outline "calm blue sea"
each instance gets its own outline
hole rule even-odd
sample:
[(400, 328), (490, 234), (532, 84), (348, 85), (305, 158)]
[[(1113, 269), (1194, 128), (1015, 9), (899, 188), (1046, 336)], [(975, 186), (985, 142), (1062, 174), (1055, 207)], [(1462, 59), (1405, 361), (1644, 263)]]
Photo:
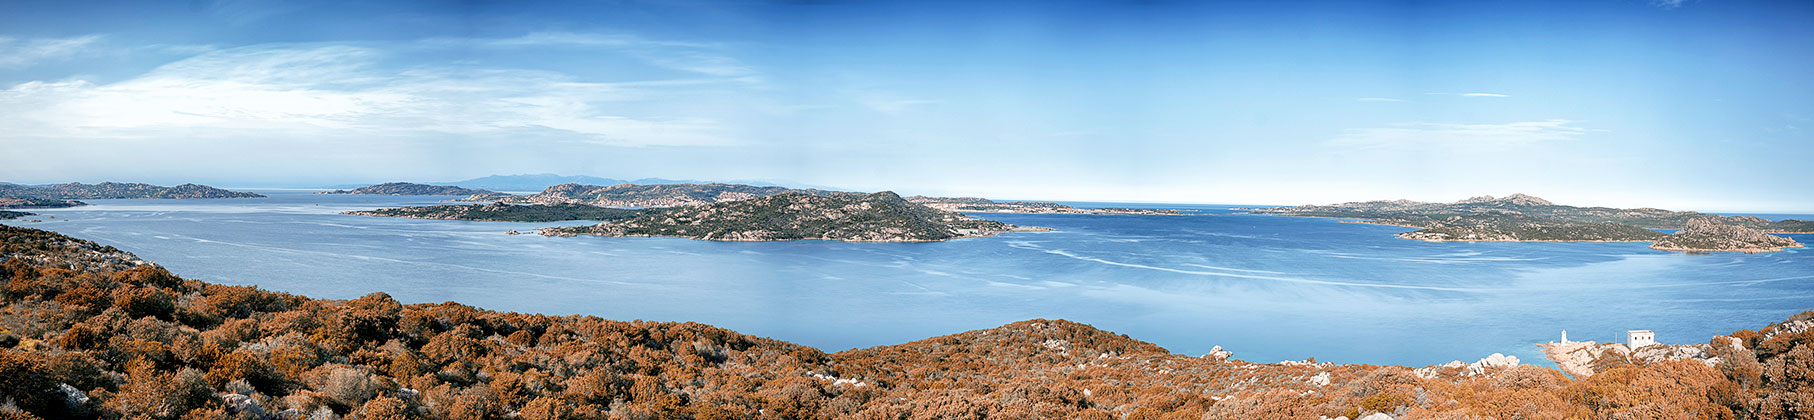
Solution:
[[(217, 283), (251, 285), (321, 298), (351, 298), (382, 290), (405, 302), (455, 301), (494, 310), (591, 315), (624, 320), (695, 321), (831, 350), (891, 344), (1036, 318), (1065, 318), (1156, 343), (1178, 353), (1198, 355), (1219, 344), (1245, 360), (1264, 362), (1306, 359), (1350, 363), (1426, 365), (1503, 353), (1546, 364), (1534, 346), (1568, 330), (1573, 340), (1619, 340), (1626, 329), (1652, 329), (1663, 343), (1697, 343), (1734, 330), (1760, 327), (1814, 306), (1814, 252), (1696, 255), (1653, 251), (1638, 243), (1426, 243), (1393, 238), (1402, 228), (1305, 218), (1241, 215), (1222, 206), (1193, 206), (1194, 216), (981, 215), (1008, 223), (1053, 227), (1060, 231), (933, 243), (890, 244), (823, 242), (724, 243), (665, 238), (555, 238), (503, 232), (588, 222), (513, 223), (422, 220), (339, 215), (339, 211), (437, 203), (450, 197), (317, 195), (301, 191), (262, 191), (272, 198), (219, 200), (92, 200), (93, 207), (38, 211), (43, 222), (10, 221), (6, 224), (46, 229), (119, 247), (189, 277)], [(1801, 242), (1814, 242), (1814, 235), (1791, 235)]]

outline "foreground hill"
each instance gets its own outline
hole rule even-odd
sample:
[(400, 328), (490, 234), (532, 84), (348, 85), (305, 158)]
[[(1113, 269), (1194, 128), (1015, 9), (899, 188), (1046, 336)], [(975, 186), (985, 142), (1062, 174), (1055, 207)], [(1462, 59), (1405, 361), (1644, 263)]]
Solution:
[(796, 189), (774, 186), (756, 186), (736, 184), (715, 184), (658, 184), (652, 185), (622, 184), (607, 186), (572, 184), (556, 185), (536, 194), (524, 196), (481, 195), (469, 198), (470, 201), (499, 201), (522, 204), (559, 204), (572, 203), (611, 207), (668, 207), (687, 206), (752, 199), (786, 193), (798, 193), (814, 195), (842, 194), (838, 192), (812, 189)]
[[(1749, 235), (1737, 240), (1758, 243), (1795, 242), (1786, 238), (1770, 236), (1761, 232), (1797, 233), (1814, 231), (1814, 222), (1791, 219), (1776, 221), (1747, 216), (1723, 216), (1692, 212), (1680, 212), (1649, 208), (1623, 209), (1558, 205), (1536, 197), (1516, 194), (1501, 198), (1485, 196), (1448, 203), (1429, 203), (1404, 200), (1356, 202), (1338, 204), (1245, 209), (1253, 213), (1289, 216), (1351, 218), (1373, 223), (1410, 227), (1422, 229), (1395, 235), (1402, 238), (1430, 241), (1646, 241), (1661, 240), (1667, 235), (1649, 229), (1681, 229), (1695, 222), (1757, 230), (1757, 234), (1776, 239), (1762, 239)], [(1713, 240), (1714, 236), (1730, 239), (1738, 231), (1724, 230), (1712, 235), (1674, 239), (1664, 246), (1652, 246), (1657, 249), (1687, 251), (1739, 251), (1754, 252), (1775, 247), (1751, 247), (1735, 246), (1723, 240)]]
[(1650, 246), (1655, 249), (1674, 251), (1727, 251), (1752, 253), (1781, 251), (1786, 248), (1798, 248), (1804, 246), (1792, 239), (1766, 234), (1754, 229), (1734, 225), (1722, 224), (1701, 220), (1693, 220), (1684, 229), (1660, 239)]
[(321, 194), (387, 195), (450, 195), (467, 196), (492, 193), (491, 191), (465, 188), (455, 186), (431, 185), (402, 182), (387, 183), (361, 187), (350, 190), (337, 190), (322, 192)]
[(1594, 361), (1594, 374), (1572, 379), (1550, 368), (1481, 363), (1417, 368), (1299, 362), (1260, 364), (1228, 359), (1226, 352), (1197, 358), (1170, 353), (1161, 347), (1073, 322), (1036, 320), (908, 343), (827, 354), (816, 349), (694, 323), (623, 322), (586, 317), (493, 312), (457, 304), (402, 304), (379, 292), (354, 300), (325, 300), (184, 279), (118, 250), (40, 230), (0, 226), (0, 384), (0, 419), (116, 418), (447, 419), (747, 419), (1317, 419), (1323, 417), (1472, 419), (1667, 418), (1800, 419), (1814, 390), (1814, 314), (1801, 314), (1781, 324), (1710, 340), (1716, 361), (1630, 359), (1613, 352)]
[(650, 211), (612, 208), (580, 204), (516, 205), (500, 203), (487, 204), (418, 206), (359, 211), (349, 211), (342, 214), (427, 219), (517, 222), (543, 222), (577, 220), (622, 220), (645, 214)]
[(552, 236), (594, 235), (607, 236), (670, 236), (709, 240), (736, 241), (768, 241), (809, 239), (874, 242), (936, 241), (968, 237), (989, 236), (1020, 230), (1035, 230), (992, 221), (976, 219), (911, 203), (890, 191), (871, 194), (841, 193), (822, 195), (790, 192), (760, 198), (686, 207), (678, 207), (651, 212), (633, 218), (603, 223), (598, 225), (541, 229), (542, 234)]
[(210, 198), (256, 198), (265, 196), (252, 193), (231, 191), (198, 184), (185, 184), (169, 187), (138, 183), (125, 183), (103, 182), (96, 184), (73, 183), (38, 186), (30, 186), (14, 184), (0, 184), (0, 198), (44, 199), (59, 200), (98, 199), (187, 199)]

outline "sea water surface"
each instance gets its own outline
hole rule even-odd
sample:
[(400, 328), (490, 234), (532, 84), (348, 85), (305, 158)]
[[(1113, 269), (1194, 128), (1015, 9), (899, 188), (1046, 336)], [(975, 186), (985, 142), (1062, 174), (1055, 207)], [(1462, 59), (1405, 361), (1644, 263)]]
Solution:
[[(1712, 335), (1757, 328), (1814, 306), (1814, 252), (1799, 249), (1776, 253), (1696, 255), (1649, 250), (1644, 243), (1427, 243), (1394, 238), (1403, 228), (1310, 218), (1246, 215), (1223, 206), (1189, 206), (1190, 216), (979, 214), (984, 218), (1059, 230), (933, 243), (715, 242), (673, 238), (546, 237), (504, 232), (592, 222), (526, 223), (446, 221), (340, 215), (340, 211), (438, 203), (451, 197), (320, 195), (304, 191), (261, 191), (271, 198), (204, 200), (91, 200), (92, 206), (36, 211), (41, 222), (14, 220), (5, 223), (50, 230), (122, 248), (189, 278), (224, 284), (249, 285), (320, 298), (347, 299), (381, 290), (406, 303), (453, 301), (503, 311), (592, 315), (621, 320), (694, 321), (832, 350), (900, 343), (1035, 318), (1075, 320), (1194, 356), (1220, 344), (1245, 361), (1272, 362), (1313, 357), (1319, 361), (1423, 366), (1504, 352), (1530, 363), (1547, 363), (1533, 344), (1555, 340), (1564, 329), (1572, 340), (1621, 340), (1626, 329), (1650, 329), (1664, 343), (1705, 343)], [(1814, 235), (1789, 235), (1801, 242), (1814, 242)]]

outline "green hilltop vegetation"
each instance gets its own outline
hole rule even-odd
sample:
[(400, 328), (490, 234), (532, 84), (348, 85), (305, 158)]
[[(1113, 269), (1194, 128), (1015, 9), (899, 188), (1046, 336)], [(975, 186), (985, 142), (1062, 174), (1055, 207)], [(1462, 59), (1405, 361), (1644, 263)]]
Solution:
[(792, 192), (752, 199), (673, 208), (650, 212), (633, 218), (602, 223), (597, 225), (541, 229), (542, 234), (552, 236), (596, 235), (603, 236), (667, 236), (726, 241), (768, 241), (813, 239), (870, 242), (936, 241), (979, 236), (990, 236), (1008, 232), (1039, 229), (1018, 227), (999, 222), (977, 219), (912, 203), (893, 193), (884, 191), (872, 194), (850, 193), (831, 193), (820, 195)]
[(55, 200), (100, 199), (191, 199), (214, 198), (257, 198), (265, 196), (252, 193), (231, 191), (198, 184), (183, 184), (171, 187), (166, 187), (140, 183), (125, 183), (104, 182), (96, 184), (75, 183), (35, 186), (0, 183), (0, 198), (42, 199)]
[(1614, 419), (1665, 418), (1742, 420), (1804, 418), (1814, 380), (1814, 312), (1694, 345), (1706, 354), (1695, 358), (1649, 357), (1610, 352), (1593, 361), (1592, 373), (1571, 378), (1548, 366), (1458, 363), (1421, 367), (1302, 362), (1255, 363), (1234, 359), (1226, 352), (1194, 357), (1077, 322), (1035, 319), (988, 329), (836, 353), (696, 323), (610, 321), (596, 317), (497, 312), (454, 303), (403, 303), (381, 292), (350, 300), (315, 299), (243, 286), (227, 286), (186, 279), (117, 249), (41, 230), (0, 225), (0, 418), (11, 420), (112, 419), (686, 419), (978, 419), (1194, 420), (1205, 419)]
[(493, 194), (493, 192), (479, 189), (471, 189), (455, 186), (431, 185), (401, 182), (387, 183), (361, 187), (350, 190), (337, 190), (322, 192), (321, 194), (387, 195), (451, 195), (466, 196), (486, 194)]
[[(1814, 222), (1791, 219), (1776, 221), (1747, 216), (1726, 216), (1651, 208), (1625, 209), (1560, 205), (1529, 195), (1516, 194), (1500, 198), (1485, 196), (1448, 203), (1432, 203), (1403, 200), (1356, 202), (1338, 204), (1244, 209), (1256, 214), (1359, 219), (1366, 222), (1417, 228), (1421, 230), (1396, 235), (1403, 238), (1431, 241), (1656, 241), (1670, 236), (1651, 229), (1681, 229), (1696, 223), (1736, 227), (1741, 229), (1701, 229), (1695, 237), (1675, 239), (1659, 249), (1690, 251), (1750, 251), (1800, 246), (1788, 238), (1765, 235), (1776, 239), (1761, 239), (1746, 232), (1797, 233), (1814, 232)], [(1706, 248), (1697, 247), (1715, 243), (1728, 244)], [(1732, 246), (1742, 242), (1760, 246)], [(1726, 235), (1718, 240), (1712, 235)]]
[(487, 204), (415, 206), (364, 211), (349, 211), (342, 214), (427, 219), (515, 222), (543, 222), (577, 220), (617, 220), (626, 219), (649, 213), (650, 210), (623, 209), (571, 203), (539, 205), (516, 205), (501, 203)]

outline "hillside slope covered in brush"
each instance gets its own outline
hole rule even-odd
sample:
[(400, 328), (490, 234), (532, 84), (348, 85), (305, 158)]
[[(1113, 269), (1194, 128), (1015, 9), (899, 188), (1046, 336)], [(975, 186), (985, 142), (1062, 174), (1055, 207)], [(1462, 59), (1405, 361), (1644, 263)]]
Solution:
[(1718, 363), (1683, 360), (1638, 363), (1611, 355), (1595, 362), (1594, 376), (1572, 379), (1548, 368), (1439, 366), (1421, 368), (1300, 362), (1260, 364), (1228, 359), (1226, 354), (1193, 357), (1173, 354), (1158, 346), (1069, 321), (1035, 320), (908, 343), (834, 353), (694, 323), (626, 322), (587, 317), (493, 312), (457, 304), (403, 304), (380, 292), (353, 300), (326, 300), (184, 279), (122, 251), (46, 231), (0, 226), (0, 402), (0, 419), (202, 419), (229, 418), (327, 419), (994, 419), (1314, 419), (1328, 417), (1559, 419), (1581, 418), (1758, 419), (1806, 418), (1814, 398), (1814, 315), (1801, 314), (1786, 322), (1711, 340)]

